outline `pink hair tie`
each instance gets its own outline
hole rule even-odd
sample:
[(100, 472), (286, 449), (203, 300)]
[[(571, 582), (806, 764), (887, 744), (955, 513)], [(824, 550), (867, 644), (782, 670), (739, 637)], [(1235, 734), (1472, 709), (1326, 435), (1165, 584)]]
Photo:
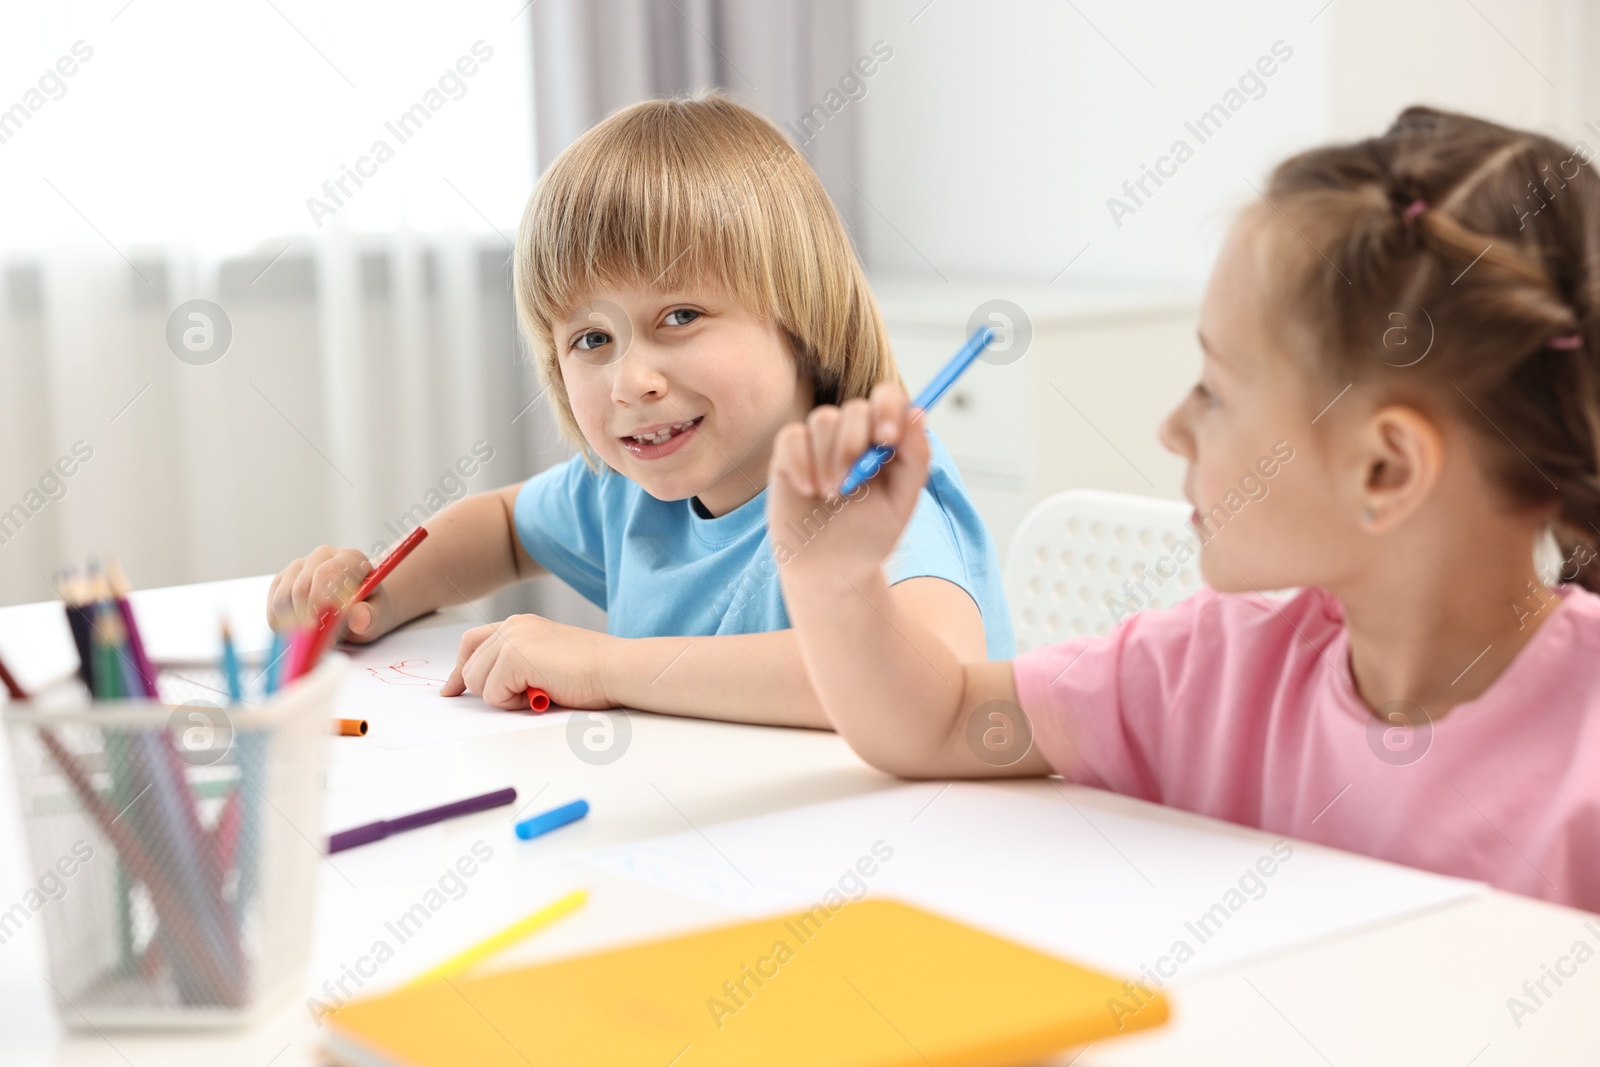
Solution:
[(1558, 336), (1547, 341), (1547, 348), (1561, 350), (1575, 350), (1583, 347), (1583, 339), (1581, 335), (1575, 333), (1570, 335)]
[(1404, 211), (1404, 217), (1405, 221), (1409, 222), (1415, 219), (1428, 209), (1428, 205), (1425, 200), (1418, 198), (1411, 203)]

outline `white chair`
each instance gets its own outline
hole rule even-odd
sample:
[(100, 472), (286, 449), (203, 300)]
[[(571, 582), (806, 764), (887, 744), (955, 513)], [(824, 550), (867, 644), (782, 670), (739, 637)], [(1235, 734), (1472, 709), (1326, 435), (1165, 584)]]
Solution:
[(1011, 543), (1005, 571), (1005, 583), (1019, 652), (1081, 635), (1109, 633), (1121, 619), (1147, 607), (1169, 607), (1200, 588), (1199, 540), (1187, 520), (1191, 510), (1187, 503), (1097, 490), (1079, 489), (1060, 492), (1041, 502), (1023, 519)]

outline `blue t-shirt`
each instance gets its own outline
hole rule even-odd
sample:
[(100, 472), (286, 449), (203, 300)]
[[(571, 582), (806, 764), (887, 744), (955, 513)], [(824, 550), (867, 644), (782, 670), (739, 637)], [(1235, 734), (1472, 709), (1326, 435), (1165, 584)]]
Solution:
[[(659, 501), (627, 478), (607, 468), (594, 472), (578, 456), (529, 478), (517, 495), (513, 518), (519, 538), (533, 559), (608, 613), (608, 631), (622, 637), (699, 636), (768, 632), (790, 628), (766, 521), (765, 490), (731, 512), (711, 519), (700, 516), (691, 500)], [(944, 579), (967, 591), (981, 611), (990, 660), (1013, 658), (1015, 646), (996, 549), (944, 447), (933, 434), (930, 476), (906, 532), (886, 566), (890, 584), (925, 575)], [(810, 522), (803, 530), (779, 530), (778, 540), (795, 551), (818, 531)]]

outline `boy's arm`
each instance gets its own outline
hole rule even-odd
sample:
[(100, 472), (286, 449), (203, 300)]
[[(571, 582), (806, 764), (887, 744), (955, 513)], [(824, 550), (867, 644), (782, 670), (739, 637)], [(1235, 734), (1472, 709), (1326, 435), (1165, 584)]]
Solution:
[[(794, 630), (755, 634), (693, 637), (624, 638), (555, 622), (535, 615), (515, 615), (501, 622), (475, 628), (463, 634), (455, 668), (440, 691), (443, 697), (474, 691), (493, 706), (509, 709), (526, 708), (526, 687), (542, 687), (556, 704), (577, 708), (626, 708), (758, 724), (826, 728), (833, 727), (810, 680)], [(896, 584), (886, 597), (907, 617), (922, 620), (916, 639), (979, 661), (985, 655), (985, 635), (980, 612), (970, 596), (959, 587), (936, 577), (919, 577)]]
[[(349, 608), (349, 638), (368, 642), (410, 620), (434, 610), (482, 597), (512, 582), (546, 573), (527, 553), (516, 534), (512, 513), (521, 483), (469, 496), (444, 508), (425, 523), (430, 534), (364, 603)], [(269, 616), (277, 626), (316, 617), (321, 611), (342, 608), (373, 565), (359, 549), (323, 546), (291, 564), (274, 579), (269, 594)]]
[(407, 565), (397, 568), (379, 588), (388, 588), (404, 622), (437, 609), (478, 599), (516, 581), (547, 573), (527, 552), (515, 530), (514, 506), (523, 482), (472, 495), (445, 507), (427, 522), (429, 534), (408, 559)]
[(786, 603), (808, 674), (830, 722), (863, 757), (881, 769), (906, 777), (1029, 775), (1050, 773), (1049, 764), (1031, 743), (1031, 731), (1018, 702), (1009, 662), (981, 663), (983, 656), (963, 657), (932, 636), (923, 614), (910, 612), (888, 586), (881, 568), (909, 521), (928, 471), (929, 447), (918, 413), (911, 411), (900, 387), (884, 384), (869, 401), (851, 401), (842, 408), (818, 407), (803, 425), (784, 427), (776, 440), (769, 494), (769, 521), (775, 526), (805, 516), (835, 491), (848, 467), (871, 441), (894, 445), (899, 451), (871, 483), (871, 491), (846, 505), (807, 547), (779, 567)]
[[(620, 706), (705, 718), (772, 725), (835, 728), (808, 676), (795, 630), (768, 633), (703, 637), (665, 637), (625, 640), (606, 661), (601, 685), (608, 700)], [(907, 636), (919, 645), (938, 649), (947, 657), (983, 660), (987, 641), (980, 612), (965, 590), (940, 578), (916, 577), (889, 587), (880, 574), (884, 598), (900, 615), (926, 621)], [(857, 598), (857, 603), (866, 610), (867, 601)]]
[[(627, 639), (559, 623), (534, 615), (517, 615), (497, 623), (474, 628), (463, 635), (455, 667), (440, 693), (446, 697), (473, 691), (494, 707), (526, 708), (526, 687), (542, 687), (555, 703), (575, 708), (621, 707), (729, 721), (818, 728), (834, 726), (812, 684), (794, 631), (703, 637), (675, 636)], [(885, 595), (906, 618), (918, 620), (915, 639), (963, 659), (981, 661), (986, 658), (986, 634), (979, 607), (964, 589), (940, 578), (922, 575), (885, 588)], [(505, 492), (508, 538), (515, 539), (509, 519), (517, 488), (513, 487)], [(851, 502), (844, 510), (861, 506), (871, 490)]]

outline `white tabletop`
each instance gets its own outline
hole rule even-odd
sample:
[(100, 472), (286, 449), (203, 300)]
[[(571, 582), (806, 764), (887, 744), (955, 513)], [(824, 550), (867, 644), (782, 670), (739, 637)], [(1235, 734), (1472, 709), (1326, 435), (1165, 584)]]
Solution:
[[(513, 784), (521, 794), (516, 808), (481, 813), (331, 857), (323, 866), (308, 997), (342, 974), (450, 866), (480, 840), (493, 849), (459, 900), (451, 901), (360, 989), (364, 993), (392, 987), (578, 885), (591, 888), (589, 905), (505, 954), (498, 962), (541, 959), (721, 920), (716, 906), (615, 878), (568, 861), (598, 847), (890, 787), (897, 783), (865, 766), (834, 734), (706, 722), (634, 712), (632, 745), (618, 762), (596, 767), (574, 757), (561, 730), (541, 729), (389, 751), (354, 739), (330, 739), (329, 797), (334, 803), (398, 781), (424, 781), (441, 795), (468, 794)], [(1600, 921), (1577, 911), (1490, 891), (1444, 908), (1171, 986), (1173, 1020), (1159, 1031), (1122, 1037), (1061, 1058), (1085, 1067), (1135, 1064), (1298, 1065), (1394, 1063), (1450, 1065), (1596, 1063), (1600, 1045)], [(319, 1062), (316, 1026), (303, 998), (252, 1029), (216, 1034), (65, 1031), (57, 1021), (45, 975), (41, 924), (33, 921), (0, 947), (0, 1062), (9, 1067), (56, 1065), (298, 1067)], [(228, 604), (237, 629), (257, 625), (262, 584), (254, 580), (159, 591), (151, 611), (190, 604), (204, 614)], [(31, 880), (10, 780), (0, 790), (0, 911), (19, 899)], [(590, 800), (590, 817), (547, 837), (523, 844), (511, 834), (512, 815), (534, 800), (537, 811), (579, 796)], [(55, 609), (26, 606), (0, 610), (0, 650), (36, 646)], [(1581, 941), (1591, 950), (1559, 987), (1550, 978), (1534, 1012), (1515, 1020), (1506, 1001), (1524, 992)], [(1072, 788), (1072, 801), (1083, 807), (1193, 824), (1195, 818), (1093, 790)], [(17, 665), (18, 674), (48, 676), (69, 660), (63, 649), (61, 661)], [(1053, 793), (1044, 782), (1009, 787)]]

